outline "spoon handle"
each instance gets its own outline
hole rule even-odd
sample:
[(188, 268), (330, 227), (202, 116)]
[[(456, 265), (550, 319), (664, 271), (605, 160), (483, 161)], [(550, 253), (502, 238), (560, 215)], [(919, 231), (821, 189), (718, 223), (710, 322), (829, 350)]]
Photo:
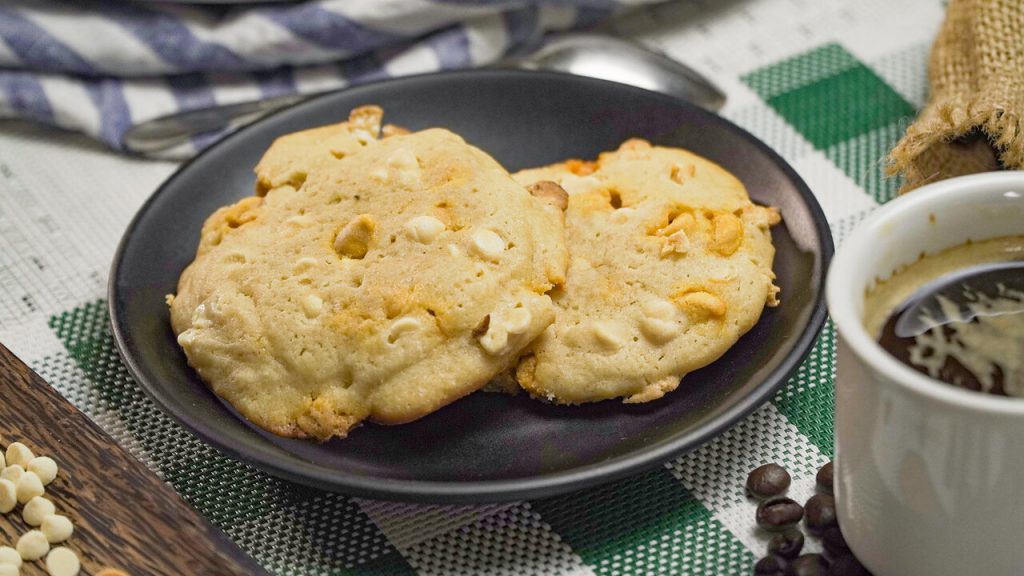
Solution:
[[(725, 104), (725, 94), (696, 70), (633, 42), (603, 35), (579, 33), (562, 36), (530, 55), (506, 60), (495, 65), (499, 67), (556, 71), (618, 82), (672, 95), (713, 111)], [(186, 143), (198, 134), (226, 128), (235, 129), (285, 107), (334, 90), (289, 95), (266, 99), (219, 105), (201, 109), (173, 113), (143, 122), (130, 128), (125, 135), (124, 144), (128, 151), (141, 155), (154, 154)]]

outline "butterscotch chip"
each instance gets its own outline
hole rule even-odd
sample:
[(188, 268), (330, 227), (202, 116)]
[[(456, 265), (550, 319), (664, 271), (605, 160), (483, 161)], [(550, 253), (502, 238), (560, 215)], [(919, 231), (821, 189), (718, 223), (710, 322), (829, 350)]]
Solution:
[(360, 214), (350, 221), (338, 232), (333, 243), (334, 250), (341, 256), (347, 258), (361, 259), (366, 255), (376, 227), (373, 217), (368, 214)]
[(533, 184), (528, 187), (529, 192), (534, 196), (562, 211), (566, 210), (568, 206), (568, 195), (562, 187), (555, 183), (550, 181), (541, 181)]
[(196, 259), (183, 273), (170, 305), (172, 325), (190, 364), (210, 387), (256, 425), (281, 435), (322, 440), (343, 436), (365, 418), (392, 425), (414, 420), (476, 390), (512, 362), (553, 320), (553, 305), (547, 292), (564, 281), (567, 262), (560, 212), (532, 195), (491, 158), (448, 131), (436, 129), (375, 139), (380, 115), (367, 109), (341, 125), (283, 137), (269, 149), (257, 169), (264, 197), (239, 202), (243, 209), (221, 208), (204, 226)]
[(570, 161), (513, 175), (524, 185), (537, 187), (540, 182), (553, 181), (569, 194), (565, 214), (566, 240), (571, 252), (568, 280), (556, 297), (556, 321), (534, 344), (516, 369), (517, 382), (534, 396), (560, 403), (579, 403), (619, 397), (630, 403), (652, 401), (675, 389), (684, 375), (717, 359), (756, 323), (766, 305), (775, 304), (777, 291), (771, 268), (774, 252), (768, 227), (780, 220), (776, 210), (752, 204), (742, 183), (718, 165), (684, 150), (653, 146), (637, 138), (623, 144), (617, 151), (602, 153), (596, 162)]

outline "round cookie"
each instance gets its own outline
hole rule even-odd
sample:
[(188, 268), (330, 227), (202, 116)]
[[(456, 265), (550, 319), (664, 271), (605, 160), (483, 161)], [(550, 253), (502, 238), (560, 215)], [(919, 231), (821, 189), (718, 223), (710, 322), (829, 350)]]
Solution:
[[(217, 211), (204, 223), (196, 259), (181, 275), (177, 294), (170, 299), (172, 326), (190, 363), (211, 388), (256, 425), (283, 436), (323, 439), (343, 436), (365, 418), (392, 425), (414, 420), (478, 389), (496, 374), (509, 368), (521, 351), (553, 321), (555, 311), (547, 292), (563, 281), (567, 262), (560, 209), (532, 196), (491, 158), (448, 131), (435, 129), (377, 140), (378, 123), (367, 128), (358, 109), (349, 123), (335, 126), (331, 138), (346, 147), (329, 158), (303, 137), (287, 136), (269, 150), (259, 167), (264, 196), (251, 197)], [(289, 141), (309, 146), (308, 153), (290, 148)]]
[(622, 397), (627, 403), (650, 402), (677, 388), (682, 376), (717, 359), (757, 322), (765, 305), (777, 305), (772, 264), (774, 253), (769, 227), (780, 221), (777, 210), (753, 205), (740, 181), (716, 164), (682, 149), (654, 147), (642, 140), (627, 141), (615, 152), (602, 153), (596, 162), (575, 161), (519, 172), (513, 176), (525, 185), (547, 180), (557, 182), (570, 194), (566, 214), (566, 241), (571, 253), (566, 284), (552, 293), (557, 319), (532, 346), (516, 368), (516, 380), (533, 395), (557, 403), (573, 404)]

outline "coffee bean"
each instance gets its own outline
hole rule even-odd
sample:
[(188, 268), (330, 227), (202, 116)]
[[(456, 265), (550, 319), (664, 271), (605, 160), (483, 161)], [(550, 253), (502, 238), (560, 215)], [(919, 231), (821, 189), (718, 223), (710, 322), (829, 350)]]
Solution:
[(756, 563), (754, 567), (754, 576), (784, 576), (786, 573), (787, 564), (784, 559), (774, 555), (770, 555), (763, 558)]
[(830, 494), (833, 493), (834, 489), (833, 462), (829, 462), (819, 469), (816, 476), (816, 482), (819, 489)]
[(831, 565), (829, 574), (832, 576), (871, 576), (871, 574), (853, 555), (847, 555), (835, 560)]
[(799, 529), (793, 528), (781, 533), (777, 534), (770, 539), (768, 546), (768, 553), (788, 559), (793, 559), (799, 556), (804, 544), (804, 535)]
[(787, 576), (828, 576), (829, 572), (829, 565), (825, 557), (819, 554), (805, 554), (790, 563), (786, 573)]
[(825, 550), (833, 560), (851, 554), (850, 550), (838, 526), (832, 526), (825, 529), (822, 534), (822, 543)]
[(759, 467), (750, 472), (747, 479), (746, 487), (750, 494), (758, 498), (765, 498), (780, 495), (787, 490), (791, 483), (791, 475), (781, 466), (774, 463), (770, 463)]
[(784, 497), (777, 497), (763, 501), (758, 507), (756, 513), (756, 521), (759, 526), (770, 531), (783, 531), (797, 525), (804, 515), (803, 507), (791, 499)]
[(806, 514), (805, 521), (807, 528), (813, 533), (819, 533), (831, 526), (836, 526), (837, 522), (834, 498), (830, 495), (826, 494), (816, 494), (809, 499), (805, 505)]

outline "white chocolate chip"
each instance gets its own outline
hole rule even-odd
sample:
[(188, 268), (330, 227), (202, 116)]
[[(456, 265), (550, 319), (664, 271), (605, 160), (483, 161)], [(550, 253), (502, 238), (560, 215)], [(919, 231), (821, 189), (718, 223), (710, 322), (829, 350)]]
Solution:
[(413, 218), (406, 222), (405, 228), (411, 238), (416, 241), (425, 244), (429, 244), (433, 242), (446, 228), (443, 222), (436, 218), (426, 215), (421, 215)]
[(40, 526), (46, 517), (55, 514), (56, 510), (54, 504), (43, 496), (36, 496), (27, 502), (22, 511), (23, 518), (26, 523), (31, 526), (36, 527)]
[(16, 484), (16, 492), (18, 503), (25, 504), (35, 497), (45, 494), (45, 489), (39, 477), (33, 472), (25, 472)]
[(23, 560), (34, 561), (44, 557), (49, 550), (50, 545), (44, 534), (38, 530), (31, 530), (22, 535), (17, 542), (16, 549)]
[(622, 329), (617, 323), (602, 321), (597, 321), (592, 324), (591, 329), (596, 339), (601, 345), (610, 350), (617, 350), (625, 344), (625, 339), (622, 334)]
[[(0, 451), (0, 472), (7, 466), (6, 462), (6, 458), (4, 454)], [(169, 307), (173, 301), (173, 295), (167, 295), (168, 305)]]
[(74, 529), (72, 522), (66, 516), (58, 514), (52, 514), (43, 518), (40, 529), (50, 543), (57, 543), (62, 542), (70, 538), (73, 533)]
[(12, 564), (0, 564), (0, 576), (20, 576), (20, 567)]
[(420, 171), (419, 162), (414, 153), (409, 150), (404, 148), (400, 148), (393, 153), (387, 160), (387, 165), (394, 180), (404, 185), (409, 186), (416, 184), (420, 179)]
[(8, 465), (0, 474), (0, 479), (6, 479), (16, 484), (18, 482), (25, 472), (24, 468), (20, 465)]
[(310, 257), (303, 257), (296, 261), (293, 267), (293, 273), (300, 274), (314, 267), (318, 263), (317, 259)]
[(212, 327), (213, 322), (210, 316), (214, 304), (211, 302), (208, 307), (206, 303), (201, 303), (194, 309), (191, 320), (191, 325), (193, 328), (202, 329)]
[(628, 222), (634, 215), (638, 211), (634, 208), (630, 207), (624, 207), (614, 211), (610, 218), (611, 222), (618, 224), (623, 224)]
[(507, 332), (511, 334), (517, 335), (525, 333), (530, 326), (532, 316), (529, 310), (525, 308), (514, 308), (508, 312), (504, 321), (504, 326)]
[[(526, 308), (518, 307), (494, 312), (487, 316), (486, 333), (474, 332), (479, 335), (480, 344), (490, 355), (502, 355), (508, 353), (511, 349), (518, 337), (528, 331), (532, 321), (532, 313)], [(482, 324), (479, 330), (483, 330)]]
[(420, 330), (422, 327), (421, 321), (414, 317), (406, 316), (398, 319), (393, 322), (389, 330), (388, 337), (388, 342), (393, 343), (400, 338), (404, 334)]
[(20, 568), (23, 562), (22, 558), (15, 549), (9, 546), (0, 546), (0, 565), (12, 565)]
[(504, 327), (500, 326), (492, 319), (491, 323), (487, 332), (480, 337), (481, 346), (491, 355), (499, 355), (505, 353), (508, 348), (508, 333)]
[(669, 301), (658, 299), (647, 301), (642, 308), (643, 315), (647, 317), (661, 319), (665, 320), (674, 318), (677, 312), (676, 307)]
[(58, 467), (56, 462), (52, 458), (45, 456), (37, 457), (30, 461), (28, 467), (28, 471), (34, 472), (40, 479), (44, 486), (49, 485), (56, 477), (58, 473)]
[(80, 561), (76, 553), (70, 549), (65, 547), (56, 547), (46, 556), (46, 567), (50, 576), (77, 576), (81, 568)]
[(15, 483), (8, 479), (0, 479), (0, 513), (6, 514), (13, 510), (17, 504), (16, 489)]
[(371, 132), (363, 129), (355, 129), (351, 131), (353, 135), (361, 145), (366, 145), (375, 140), (376, 139)]
[(316, 317), (321, 313), (323, 306), (323, 300), (318, 296), (314, 294), (309, 294), (303, 299), (302, 304), (303, 310), (306, 317), (311, 319)]
[(448, 244), (447, 249), (448, 247), (449, 254), (453, 257), (458, 257), (462, 254), (457, 245), (452, 244)]
[(640, 329), (644, 336), (653, 343), (662, 344), (672, 339), (679, 333), (680, 329), (678, 325), (675, 321), (649, 317), (645, 317), (640, 322)]
[(298, 228), (305, 228), (311, 225), (314, 221), (310, 215), (304, 214), (300, 214), (290, 217), (285, 220), (285, 224)]
[(194, 329), (191, 328), (181, 333), (177, 338), (177, 341), (180, 346), (185, 349), (190, 349), (193, 344), (196, 337), (196, 334)]
[(499, 235), (492, 230), (484, 229), (478, 229), (473, 232), (471, 238), (472, 246), (479, 255), (490, 260), (497, 260), (505, 249), (505, 243)]
[(27, 446), (20, 442), (13, 442), (8, 447), (6, 451), (6, 462), (8, 466), (13, 465), (19, 465), (23, 468), (26, 468), (28, 464), (35, 456)]

